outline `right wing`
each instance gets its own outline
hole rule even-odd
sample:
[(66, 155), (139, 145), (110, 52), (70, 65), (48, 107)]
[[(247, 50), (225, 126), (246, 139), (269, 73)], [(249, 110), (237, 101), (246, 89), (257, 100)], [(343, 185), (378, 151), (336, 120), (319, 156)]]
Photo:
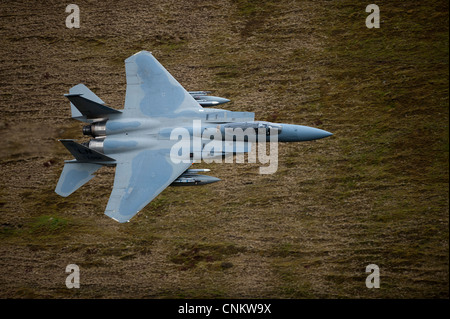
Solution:
[(124, 109), (124, 115), (128, 117), (140, 117), (144, 116), (151, 117), (168, 117), (172, 114), (184, 111), (200, 111), (202, 108), (195, 100), (177, 81), (153, 56), (150, 52), (144, 51), (140, 51), (125, 60), (127, 88)]
[(166, 155), (163, 150), (144, 150), (130, 157), (130, 160), (118, 161), (116, 168), (114, 186), (108, 203), (105, 212), (106, 215), (122, 223), (128, 221), (158, 195), (186, 170), (192, 164), (180, 162), (178, 165), (172, 162), (168, 153)]

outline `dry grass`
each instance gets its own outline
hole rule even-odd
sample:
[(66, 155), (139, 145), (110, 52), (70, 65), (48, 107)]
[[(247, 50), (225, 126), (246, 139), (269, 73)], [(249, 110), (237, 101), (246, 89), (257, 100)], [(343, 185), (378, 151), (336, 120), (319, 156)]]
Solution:
[[(388, 3), (380, 0), (382, 23), (378, 30), (365, 28), (365, 6), (349, 1), (222, 1), (166, 1), (151, 3), (139, 1), (95, 3), (80, 0), (81, 30), (65, 28), (65, 5), (53, 0), (31, 6), (26, 2), (1, 2), (1, 52), (0, 130), (4, 141), (0, 154), (2, 171), (0, 195), (1, 253), (0, 297), (13, 298), (109, 298), (113, 297), (138, 298), (448, 298), (448, 5), (446, 1)], [(95, 179), (66, 199), (53, 193), (64, 160), (70, 157), (57, 138), (82, 138), (81, 124), (70, 120), (69, 104), (63, 95), (71, 86), (83, 82), (112, 107), (122, 108), (125, 92), (124, 59), (142, 49), (151, 51), (188, 90), (207, 89), (234, 101), (225, 106), (228, 110), (256, 112), (257, 119), (308, 125), (334, 132), (334, 137), (314, 142), (279, 145), (279, 171), (273, 175), (258, 175), (258, 164), (195, 164), (200, 168), (209, 168), (222, 182), (203, 187), (167, 189), (129, 223), (121, 226), (103, 215), (113, 180), (114, 169), (102, 168)], [(72, 262), (81, 267), (81, 290), (65, 289), (65, 267)], [(381, 289), (365, 288), (365, 267), (374, 262), (381, 269)]]

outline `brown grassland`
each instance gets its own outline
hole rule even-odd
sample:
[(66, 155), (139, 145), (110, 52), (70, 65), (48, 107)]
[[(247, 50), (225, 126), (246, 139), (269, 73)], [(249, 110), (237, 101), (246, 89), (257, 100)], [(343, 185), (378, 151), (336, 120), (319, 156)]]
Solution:
[[(249, 0), (203, 1), (104, 1), (80, 0), (81, 29), (67, 29), (64, 1), (1, 1), (0, 92), (1, 173), (0, 204), (0, 298), (449, 298), (449, 159), (448, 118), (449, 108), (448, 1), (377, 1), (381, 14), (381, 28), (369, 30), (365, 25), (367, 3), (359, 1), (253, 1)], [(195, 164), (195, 168), (207, 168), (223, 181), (202, 187), (168, 188), (128, 223), (120, 225), (103, 214), (113, 184), (114, 168), (102, 168), (94, 179), (66, 199), (53, 192), (65, 160), (72, 157), (58, 141), (59, 137), (82, 139), (81, 123), (70, 119), (69, 101), (63, 96), (72, 86), (83, 82), (110, 106), (122, 109), (126, 89), (124, 59), (141, 50), (149, 50), (187, 90), (212, 90), (214, 94), (233, 100), (224, 109), (256, 112), (256, 119), (313, 126), (335, 133), (332, 137), (312, 142), (279, 144), (279, 169), (274, 175), (259, 175), (259, 164)], [(67, 289), (65, 267), (73, 262), (81, 268), (81, 289)], [(378, 264), (381, 275), (381, 289), (366, 289), (367, 264)]]

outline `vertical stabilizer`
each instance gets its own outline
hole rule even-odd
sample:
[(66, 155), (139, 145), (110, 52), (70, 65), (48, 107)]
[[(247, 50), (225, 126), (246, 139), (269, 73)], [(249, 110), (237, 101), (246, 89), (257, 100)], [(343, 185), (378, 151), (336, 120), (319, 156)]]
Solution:
[[(82, 94), (83, 97), (87, 99), (91, 100), (100, 104), (104, 104), (104, 100), (103, 102), (99, 97), (83, 84), (81, 83), (69, 89), (69, 93), (72, 94)], [(71, 112), (72, 118), (77, 119), (83, 121), (84, 117), (78, 109), (71, 103), (70, 104), (71, 108)]]
[(103, 101), (83, 84), (79, 84), (69, 89), (69, 94), (64, 95), (70, 100), (71, 112), (72, 118), (84, 122), (91, 122), (105, 117), (108, 118), (110, 114), (120, 114), (121, 111), (111, 108), (105, 105)]

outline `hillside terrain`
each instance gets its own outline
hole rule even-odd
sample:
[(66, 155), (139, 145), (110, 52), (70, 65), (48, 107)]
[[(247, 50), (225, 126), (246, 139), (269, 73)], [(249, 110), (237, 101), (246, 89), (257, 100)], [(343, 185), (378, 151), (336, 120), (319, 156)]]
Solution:
[[(66, 28), (67, 3), (49, 0), (32, 3), (28, 1), (1, 1), (0, 6), (0, 73), (0, 133), (3, 141), (0, 151), (0, 298), (449, 298), (449, 129), (449, 68), (448, 1), (377, 1), (381, 18), (379, 30), (366, 28), (366, 4), (360, 1), (254, 1), (250, 0), (204, 1), (76, 1), (80, 9), (80, 29)], [(168, 188), (128, 223), (120, 225), (103, 214), (113, 184), (114, 168), (101, 168), (94, 179), (66, 199), (53, 192), (66, 159), (72, 157), (57, 139), (72, 138), (82, 141), (81, 123), (70, 118), (69, 102), (63, 95), (73, 86), (82, 82), (111, 107), (122, 109), (126, 90), (124, 59), (141, 50), (149, 50), (187, 90), (207, 90), (233, 101), (223, 106), (227, 110), (255, 112), (256, 119), (313, 126), (332, 132), (334, 136), (313, 142), (279, 144), (279, 165), (276, 174), (259, 175), (260, 164), (195, 164), (193, 168), (206, 168), (223, 181), (202, 187)], [(77, 264), (81, 272), (81, 289), (66, 289), (66, 265)], [(366, 289), (366, 268), (371, 263), (380, 267), (380, 289)]]

